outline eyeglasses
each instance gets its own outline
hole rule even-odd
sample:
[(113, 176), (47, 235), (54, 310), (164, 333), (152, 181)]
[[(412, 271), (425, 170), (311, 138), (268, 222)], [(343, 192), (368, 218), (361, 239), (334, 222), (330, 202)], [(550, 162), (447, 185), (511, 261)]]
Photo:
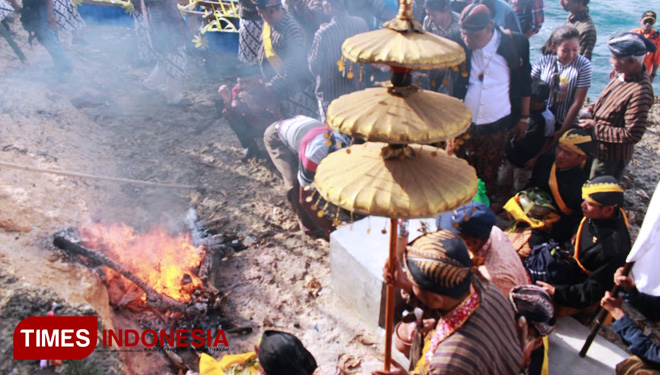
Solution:
[(643, 24), (647, 25), (651, 24), (649, 25), (653, 25), (655, 22), (655, 21), (651, 19), (647, 19), (643, 21)]

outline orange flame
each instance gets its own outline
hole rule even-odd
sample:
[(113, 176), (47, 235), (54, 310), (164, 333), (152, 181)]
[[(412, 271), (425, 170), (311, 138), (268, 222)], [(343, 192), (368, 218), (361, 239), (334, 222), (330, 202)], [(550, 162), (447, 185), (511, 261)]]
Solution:
[[(84, 245), (90, 249), (101, 250), (108, 256), (144, 280), (158, 292), (169, 296), (179, 301), (186, 302), (190, 300), (192, 292), (202, 286), (202, 282), (192, 271), (200, 265), (204, 255), (203, 247), (196, 248), (192, 243), (189, 234), (170, 235), (163, 227), (155, 226), (145, 233), (136, 234), (134, 228), (122, 223), (107, 225), (100, 223), (89, 222), (82, 225), (79, 232), (84, 241)], [(120, 276), (106, 267), (106, 275), (108, 281)]]

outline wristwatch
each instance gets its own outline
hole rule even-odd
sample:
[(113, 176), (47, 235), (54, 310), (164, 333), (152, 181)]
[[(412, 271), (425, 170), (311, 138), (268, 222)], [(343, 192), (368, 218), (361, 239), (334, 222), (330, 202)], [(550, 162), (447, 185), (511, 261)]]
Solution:
[(519, 122), (523, 122), (528, 125), (531, 121), (531, 120), (530, 116), (522, 116), (519, 121)]

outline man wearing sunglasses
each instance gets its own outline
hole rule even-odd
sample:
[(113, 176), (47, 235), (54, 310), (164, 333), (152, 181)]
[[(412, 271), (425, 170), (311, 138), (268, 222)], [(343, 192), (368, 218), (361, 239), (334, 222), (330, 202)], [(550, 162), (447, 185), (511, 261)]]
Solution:
[(657, 18), (656, 12), (650, 10), (643, 13), (640, 22), (641, 27), (631, 30), (631, 31), (642, 35), (653, 42), (657, 47), (654, 53), (648, 52), (644, 60), (644, 64), (648, 72), (651, 82), (653, 82), (660, 64), (660, 31), (654, 30), (653, 27), (655, 25)]

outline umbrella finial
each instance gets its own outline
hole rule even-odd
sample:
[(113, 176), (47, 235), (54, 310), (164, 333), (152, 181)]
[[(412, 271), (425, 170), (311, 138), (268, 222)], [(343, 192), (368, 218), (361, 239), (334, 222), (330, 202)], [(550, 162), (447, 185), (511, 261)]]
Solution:
[(383, 22), (383, 26), (392, 30), (400, 32), (409, 32), (407, 31), (423, 32), (422, 25), (415, 21), (412, 10), (412, 0), (400, 0), (400, 4), (398, 13), (396, 18), (393, 19), (384, 23)]
[(412, 0), (400, 0), (400, 4), (399, 11), (397, 17), (397, 18), (407, 20), (414, 20), (414, 18), (412, 10)]

